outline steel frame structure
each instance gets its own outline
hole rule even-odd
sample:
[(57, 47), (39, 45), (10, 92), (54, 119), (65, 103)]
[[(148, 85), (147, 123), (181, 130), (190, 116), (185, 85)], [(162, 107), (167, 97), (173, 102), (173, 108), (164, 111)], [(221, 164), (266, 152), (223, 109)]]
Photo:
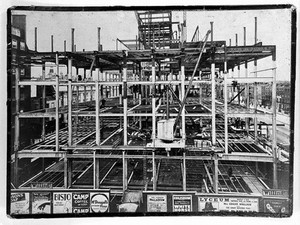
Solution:
[[(16, 70), (16, 106), (17, 114), (15, 118), (15, 143), (13, 159), (15, 163), (15, 173), (18, 178), (18, 160), (24, 158), (44, 157), (49, 158), (60, 158), (64, 160), (64, 187), (69, 189), (72, 185), (70, 176), (72, 159), (77, 158), (86, 158), (93, 159), (94, 165), (94, 188), (99, 188), (99, 165), (102, 158), (117, 158), (122, 159), (123, 169), (123, 191), (128, 190), (127, 160), (133, 158), (142, 158), (153, 159), (153, 191), (157, 188), (157, 175), (156, 160), (166, 158), (179, 159), (183, 161), (183, 191), (186, 191), (186, 160), (213, 160), (215, 169), (214, 174), (214, 191), (218, 194), (218, 161), (238, 161), (269, 162), (273, 163), (273, 187), (277, 188), (277, 162), (280, 154), (277, 150), (276, 133), (276, 46), (270, 45), (260, 45), (226, 46), (225, 41), (213, 41), (213, 23), (211, 23), (211, 39), (206, 46), (197, 71), (201, 72), (202, 68), (210, 68), (211, 78), (207, 80), (197, 80), (192, 83), (196, 86), (210, 85), (211, 89), (210, 107), (202, 105), (210, 110), (205, 113), (195, 113), (182, 110), (181, 117), (181, 123), (183, 146), (184, 151), (182, 156), (168, 156), (156, 155), (157, 148), (154, 143), (157, 139), (156, 122), (166, 114), (157, 112), (160, 106), (155, 103), (158, 99), (155, 91), (158, 86), (169, 84), (179, 89), (179, 99), (183, 100), (185, 86), (189, 83), (188, 79), (193, 70), (200, 51), (196, 46), (204, 42), (190, 43), (181, 43), (181, 48), (172, 48), (164, 49), (154, 48), (149, 44), (144, 44), (145, 49), (102, 51), (74, 51), (72, 42), (72, 52), (43, 52), (31, 51), (24, 59), (28, 65), (41, 65), (43, 69), (41, 80), (21, 80), (19, 74)], [(271, 152), (257, 153), (229, 153), (229, 140), (228, 121), (229, 117), (256, 118), (266, 116), (272, 118), (272, 147)], [(258, 111), (256, 105), (253, 110), (246, 103), (246, 108), (241, 108), (237, 111), (231, 110), (228, 95), (229, 87), (233, 81), (246, 85), (246, 91), (253, 84), (272, 82), (272, 113), (268, 114)], [(56, 121), (55, 128), (55, 142), (33, 148), (19, 149), (18, 144), (20, 134), (19, 125), (19, 120), (25, 118), (38, 118), (43, 118), (43, 127), (45, 126), (45, 118), (54, 117)], [(20, 86), (27, 85), (41, 85), (44, 91), (47, 84), (56, 87), (55, 109), (44, 109), (33, 112), (19, 112), (18, 101), (20, 97)], [(185, 122), (188, 117), (211, 118), (211, 146), (201, 148), (187, 145), (186, 138)], [(138, 146), (129, 145), (128, 137), (129, 119), (138, 118), (141, 125), (141, 118), (152, 117), (152, 145)], [(118, 117), (124, 122), (119, 126), (123, 133), (122, 144), (117, 147), (107, 146), (101, 136), (101, 118)], [(95, 118), (94, 128), (95, 140), (94, 145), (74, 144), (74, 117), (88, 117)], [(259, 71), (254, 71), (255, 76), (250, 78), (247, 68), (247, 64), (271, 56), (273, 61), (272, 77), (258, 77)], [(103, 88), (111, 88), (111, 97), (119, 98), (120, 111), (116, 113), (100, 108), (100, 102), (104, 97)], [(88, 90), (90, 86), (91, 100), (95, 106), (95, 110), (90, 111), (73, 103), (74, 88), (81, 89), (85, 102)], [(224, 98), (221, 106), (216, 105), (216, 80), (214, 76), (217, 68), (221, 76)], [(57, 70), (54, 80), (46, 80), (45, 75), (45, 62), (54, 62)], [(224, 119), (224, 139), (218, 137), (216, 115), (221, 115)], [(71, 67), (83, 68), (85, 76), (83, 81), (74, 80)], [(242, 62), (245, 66), (245, 77), (234, 77), (231, 72), (236, 66), (240, 67)], [(63, 87), (67, 87), (67, 104), (60, 107), (59, 90)], [(68, 125), (63, 134), (59, 126), (59, 115), (66, 115)], [(62, 80), (59, 76), (59, 69), (62, 64), (68, 67), (68, 80)], [(128, 88), (140, 84), (138, 94), (133, 93), (133, 105), (128, 104), (131, 98), (128, 94)], [(137, 110), (143, 108), (142, 99), (149, 100), (150, 93), (151, 102), (145, 102), (151, 105), (150, 113)], [(88, 80), (86, 76), (86, 70), (90, 70), (90, 78), (93, 70), (97, 77), (94, 81)], [(207, 155), (194, 156), (188, 153), (194, 151), (207, 151)], [(169, 64), (169, 71), (162, 71), (160, 67), (161, 62)], [(141, 12), (138, 16), (139, 26), (145, 26)], [(66, 135), (67, 142), (61, 143), (60, 139), (62, 135)], [(254, 143), (257, 143), (257, 122), (255, 128), (255, 134)], [(122, 152), (122, 154), (106, 154), (107, 149), (112, 152)], [(150, 64), (150, 69), (143, 68), (142, 63)], [(144, 40), (157, 42), (150, 34), (150, 38)], [(128, 153), (137, 150), (141, 153), (133, 155)], [(170, 113), (170, 117), (175, 117), (177, 113)], [(47, 138), (43, 128), (43, 138)], [(175, 147), (166, 145), (167, 149)], [(168, 20), (168, 26), (173, 23)], [(117, 70), (120, 72), (108, 72)], [(172, 74), (168, 77), (164, 74)], [(16, 188), (19, 182), (15, 182)], [(176, 80), (173, 75), (177, 75)]]

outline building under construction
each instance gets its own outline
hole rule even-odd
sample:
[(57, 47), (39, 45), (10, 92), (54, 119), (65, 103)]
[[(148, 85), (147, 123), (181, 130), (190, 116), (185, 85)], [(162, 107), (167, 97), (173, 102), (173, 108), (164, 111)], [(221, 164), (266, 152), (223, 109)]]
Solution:
[[(244, 45), (231, 45), (225, 40), (214, 40), (214, 22), (210, 22), (210, 29), (202, 32), (205, 36), (200, 38), (198, 26), (191, 40), (187, 40), (186, 12), (181, 12), (183, 21), (174, 21), (171, 10), (159, 11), (134, 11), (139, 33), (132, 39), (124, 40), (116, 38), (116, 50), (103, 50), (100, 35), (100, 27), (95, 27), (98, 37), (98, 48), (93, 51), (78, 51), (74, 42), (75, 28), (70, 29), (71, 51), (66, 51), (66, 41), (64, 51), (53, 51), (45, 52), (37, 51), (37, 27), (35, 31), (35, 49), (21, 48), (23, 29), (16, 24), (11, 24), (11, 45), (8, 50), (11, 63), (8, 86), (11, 94), (10, 145), (9, 153), (10, 179), (10, 195), (9, 214), (22, 215), (42, 213), (55, 214), (82, 213), (157, 212), (245, 212), (289, 214), (289, 118), (286, 123), (278, 122), (278, 116), (276, 78), (276, 46), (257, 42), (257, 18), (252, 18), (255, 28), (254, 43), (246, 44), (246, 28), (244, 28)], [(30, 98), (28, 89), (37, 88), (39, 97), (35, 106), (27, 110), (25, 106), (34, 101)], [(265, 88), (269, 90), (271, 107), (262, 107), (260, 103)], [(267, 57), (274, 65), (270, 68), (258, 71), (257, 64)], [(31, 77), (29, 73), (34, 66), (42, 69), (41, 77)], [(254, 71), (247, 70), (249, 64), (254, 64)], [(47, 90), (52, 90), (52, 98), (48, 97)], [(67, 74), (61, 73), (61, 68), (67, 68)], [(51, 67), (50, 73), (46, 75), (46, 67)], [(28, 203), (19, 203), (27, 199)], [(243, 74), (239, 71), (243, 66)], [(101, 36), (106, 36), (102, 30)]]

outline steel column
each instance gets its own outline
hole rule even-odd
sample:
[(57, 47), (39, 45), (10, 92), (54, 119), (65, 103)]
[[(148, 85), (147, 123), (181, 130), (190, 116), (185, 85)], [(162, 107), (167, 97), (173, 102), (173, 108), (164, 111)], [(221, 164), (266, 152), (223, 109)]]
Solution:
[(186, 153), (184, 150), (183, 155), (183, 191), (186, 191)]
[[(181, 94), (181, 99), (182, 103), (184, 101), (185, 91), (185, 69), (184, 65), (181, 65), (181, 90), (182, 96)], [(182, 138), (184, 143), (185, 143), (186, 137), (186, 129), (185, 124), (186, 126), (185, 117), (185, 105), (183, 105), (182, 114), (181, 112), (182, 120)], [(180, 62), (183, 63), (183, 60)]]
[[(45, 109), (46, 107), (46, 87), (44, 84), (42, 87), (42, 109)], [(45, 138), (45, 117), (43, 117), (42, 120), (42, 140), (46, 139)], [(45, 81), (45, 64), (43, 64), (42, 67), (42, 80)]]
[(72, 144), (72, 101), (73, 97), (72, 86), (72, 59), (69, 58), (68, 61), (68, 145), (71, 146), (72, 146), (73, 142)]
[[(257, 85), (258, 84), (254, 83), (254, 98), (253, 103), (254, 101), (255, 114), (257, 110)], [(257, 125), (258, 121), (256, 117), (254, 119), (254, 137), (256, 142), (257, 140), (257, 135), (258, 137), (257, 129)], [(257, 17), (255, 17), (255, 30), (254, 43), (256, 46), (257, 40)], [(254, 76), (257, 77), (257, 61), (255, 58), (254, 63)]]
[(15, 155), (14, 176), (15, 176), (14, 179), (15, 185), (18, 189), (19, 183), (18, 175), (19, 177), (18, 169), (19, 171), (18, 164), (19, 160), (18, 157), (18, 153), (20, 145), (19, 139), (20, 137), (20, 122), (19, 118), (20, 104), (20, 86), (18, 85), (20, 78), (20, 68), (16, 67), (15, 82), (15, 118), (14, 139), (14, 151)]
[(123, 172), (123, 192), (127, 190), (128, 186), (128, 182), (127, 167), (127, 158), (125, 158), (125, 151), (122, 151), (122, 156)]
[(153, 184), (153, 191), (156, 191), (157, 185), (156, 181), (157, 181), (156, 167), (155, 156), (155, 152), (153, 149), (152, 154), (152, 162), (153, 178), (152, 180)]
[(55, 112), (55, 135), (56, 151), (59, 151), (59, 65), (58, 52), (56, 55), (56, 65), (57, 69), (56, 80), (56, 88), (55, 105), (56, 103)]
[(71, 28), (71, 51), (74, 52), (74, 33), (75, 29), (73, 28)]
[(224, 71), (224, 87), (223, 91), (224, 99), (224, 121), (225, 139), (225, 154), (228, 154), (228, 100), (227, 83), (227, 65), (226, 50), (226, 46), (225, 49), (225, 54)]
[(127, 61), (125, 61), (125, 65), (123, 69), (123, 102), (123, 116), (124, 124), (123, 124), (124, 144), (126, 146), (128, 142), (127, 132), (127, 128), (128, 124), (127, 118), (128, 104), (127, 106), (128, 101), (127, 96)]
[(212, 145), (216, 145), (216, 114), (215, 97), (216, 93), (215, 92), (215, 64), (213, 60), (213, 63), (211, 65), (211, 81), (212, 81), (211, 85), (212, 91), (211, 90), (212, 102)]
[(34, 40), (35, 46), (35, 48), (34, 48), (37, 53), (37, 27), (35, 27), (35, 40), (34, 38), (35, 42)]
[[(96, 116), (95, 120), (96, 118), (95, 124), (96, 122), (96, 145), (100, 146), (100, 119), (99, 115), (100, 111), (100, 107), (99, 92), (99, 83), (98, 79), (95, 83), (95, 104)], [(99, 73), (99, 69), (97, 67), (96, 71), (97, 75)]]
[(215, 155), (214, 158), (214, 182), (213, 180), (214, 184), (214, 190), (217, 195), (218, 193), (218, 162), (217, 155)]
[(152, 142), (155, 143), (156, 135), (156, 104), (156, 100), (155, 96), (156, 92), (155, 87), (156, 89), (155, 84), (156, 77), (155, 70), (155, 61), (153, 57), (152, 60)]
[(272, 145), (273, 161), (274, 159), (273, 166), (273, 188), (278, 188), (278, 173), (277, 168), (278, 158), (280, 155), (278, 151), (277, 153), (277, 136), (276, 117), (276, 97), (277, 99), (276, 90), (276, 60), (274, 55), (273, 58), (273, 68), (274, 68), (272, 72), (273, 77), (272, 90)]

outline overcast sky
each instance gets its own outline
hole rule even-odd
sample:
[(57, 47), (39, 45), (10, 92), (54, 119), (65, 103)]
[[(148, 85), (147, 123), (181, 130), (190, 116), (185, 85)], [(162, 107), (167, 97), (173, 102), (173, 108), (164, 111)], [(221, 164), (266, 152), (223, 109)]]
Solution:
[[(14, 11), (13, 14), (22, 14), (27, 15), (27, 44), (30, 49), (34, 49), (34, 28), (38, 27), (38, 51), (51, 51), (50, 42), (51, 35), (54, 35), (54, 51), (63, 51), (64, 43), (65, 39), (67, 42), (67, 50), (70, 50), (71, 28), (75, 28), (75, 42), (77, 51), (86, 50), (97, 50), (97, 27), (101, 27), (101, 42), (103, 46), (103, 50), (116, 50), (116, 38), (123, 39), (135, 39), (138, 32), (136, 18), (133, 11), (79, 12), (62, 12)], [(210, 22), (214, 21), (214, 40), (226, 40), (228, 45), (231, 38), (232, 45), (235, 45), (235, 34), (238, 33), (238, 44), (242, 45), (244, 40), (243, 33), (243, 27), (247, 28), (247, 45), (254, 45), (254, 17), (257, 17), (258, 25), (258, 41), (266, 45), (276, 45), (277, 53), (277, 76), (278, 80), (290, 80), (290, 74), (291, 31), (291, 13), (289, 9), (273, 9), (271, 10), (257, 10), (203, 11), (197, 10), (191, 11), (187, 11), (187, 39), (190, 41), (197, 25), (200, 27), (200, 37), (201, 39), (210, 28)], [(272, 68), (271, 60), (271, 56), (266, 59), (258, 62), (258, 69)], [(183, 15), (183, 11), (173, 11), (173, 21), (178, 21), (182, 22)], [(250, 64), (249, 71), (253, 68)], [(269, 74), (265, 72), (264, 76)]]

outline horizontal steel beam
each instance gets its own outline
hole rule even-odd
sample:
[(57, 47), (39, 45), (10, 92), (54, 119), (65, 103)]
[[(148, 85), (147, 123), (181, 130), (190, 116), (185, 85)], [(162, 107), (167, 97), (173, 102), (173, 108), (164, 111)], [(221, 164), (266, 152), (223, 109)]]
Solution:
[(249, 118), (260, 118), (260, 117), (272, 119), (272, 114), (262, 113), (250, 113), (236, 112), (232, 113), (230, 112), (226, 115), (229, 117), (234, 117)]
[(269, 83), (273, 81), (273, 77), (238, 77), (240, 78), (236, 77), (232, 77), (234, 78), (228, 77), (227, 79), (228, 83), (235, 81), (239, 83)]
[[(71, 158), (89, 158), (91, 159), (95, 157), (98, 158), (116, 158), (118, 159), (123, 157), (122, 154), (98, 154), (94, 155), (92, 150), (108, 150), (109, 147), (111, 151), (111, 147), (98, 146), (96, 147), (88, 147), (89, 152), (83, 153), (78, 153), (70, 154), (64, 151), (57, 152), (53, 151), (44, 151), (46, 150), (34, 151), (26, 150), (18, 152), (18, 158), (34, 158), (38, 157), (45, 158), (60, 158), (64, 157)], [(273, 157), (267, 154), (255, 153), (236, 153), (226, 154), (218, 153), (218, 160), (240, 161), (245, 161), (268, 162), (273, 162)], [(185, 156), (185, 160), (210, 160), (212, 159), (210, 154), (206, 155), (200, 156)], [(139, 155), (131, 155), (127, 154), (129, 155), (125, 155), (125, 158), (131, 158), (140, 159), (147, 158), (151, 159), (153, 157), (152, 154), (146, 155), (141, 154)], [(116, 151), (125, 150), (137, 150), (144, 151), (143, 147), (135, 146), (126, 146), (128, 147), (123, 146), (122, 148), (117, 148)], [(184, 156), (173, 156), (155, 155), (155, 159), (178, 159), (182, 160)], [(77, 149), (77, 147), (73, 147)]]

